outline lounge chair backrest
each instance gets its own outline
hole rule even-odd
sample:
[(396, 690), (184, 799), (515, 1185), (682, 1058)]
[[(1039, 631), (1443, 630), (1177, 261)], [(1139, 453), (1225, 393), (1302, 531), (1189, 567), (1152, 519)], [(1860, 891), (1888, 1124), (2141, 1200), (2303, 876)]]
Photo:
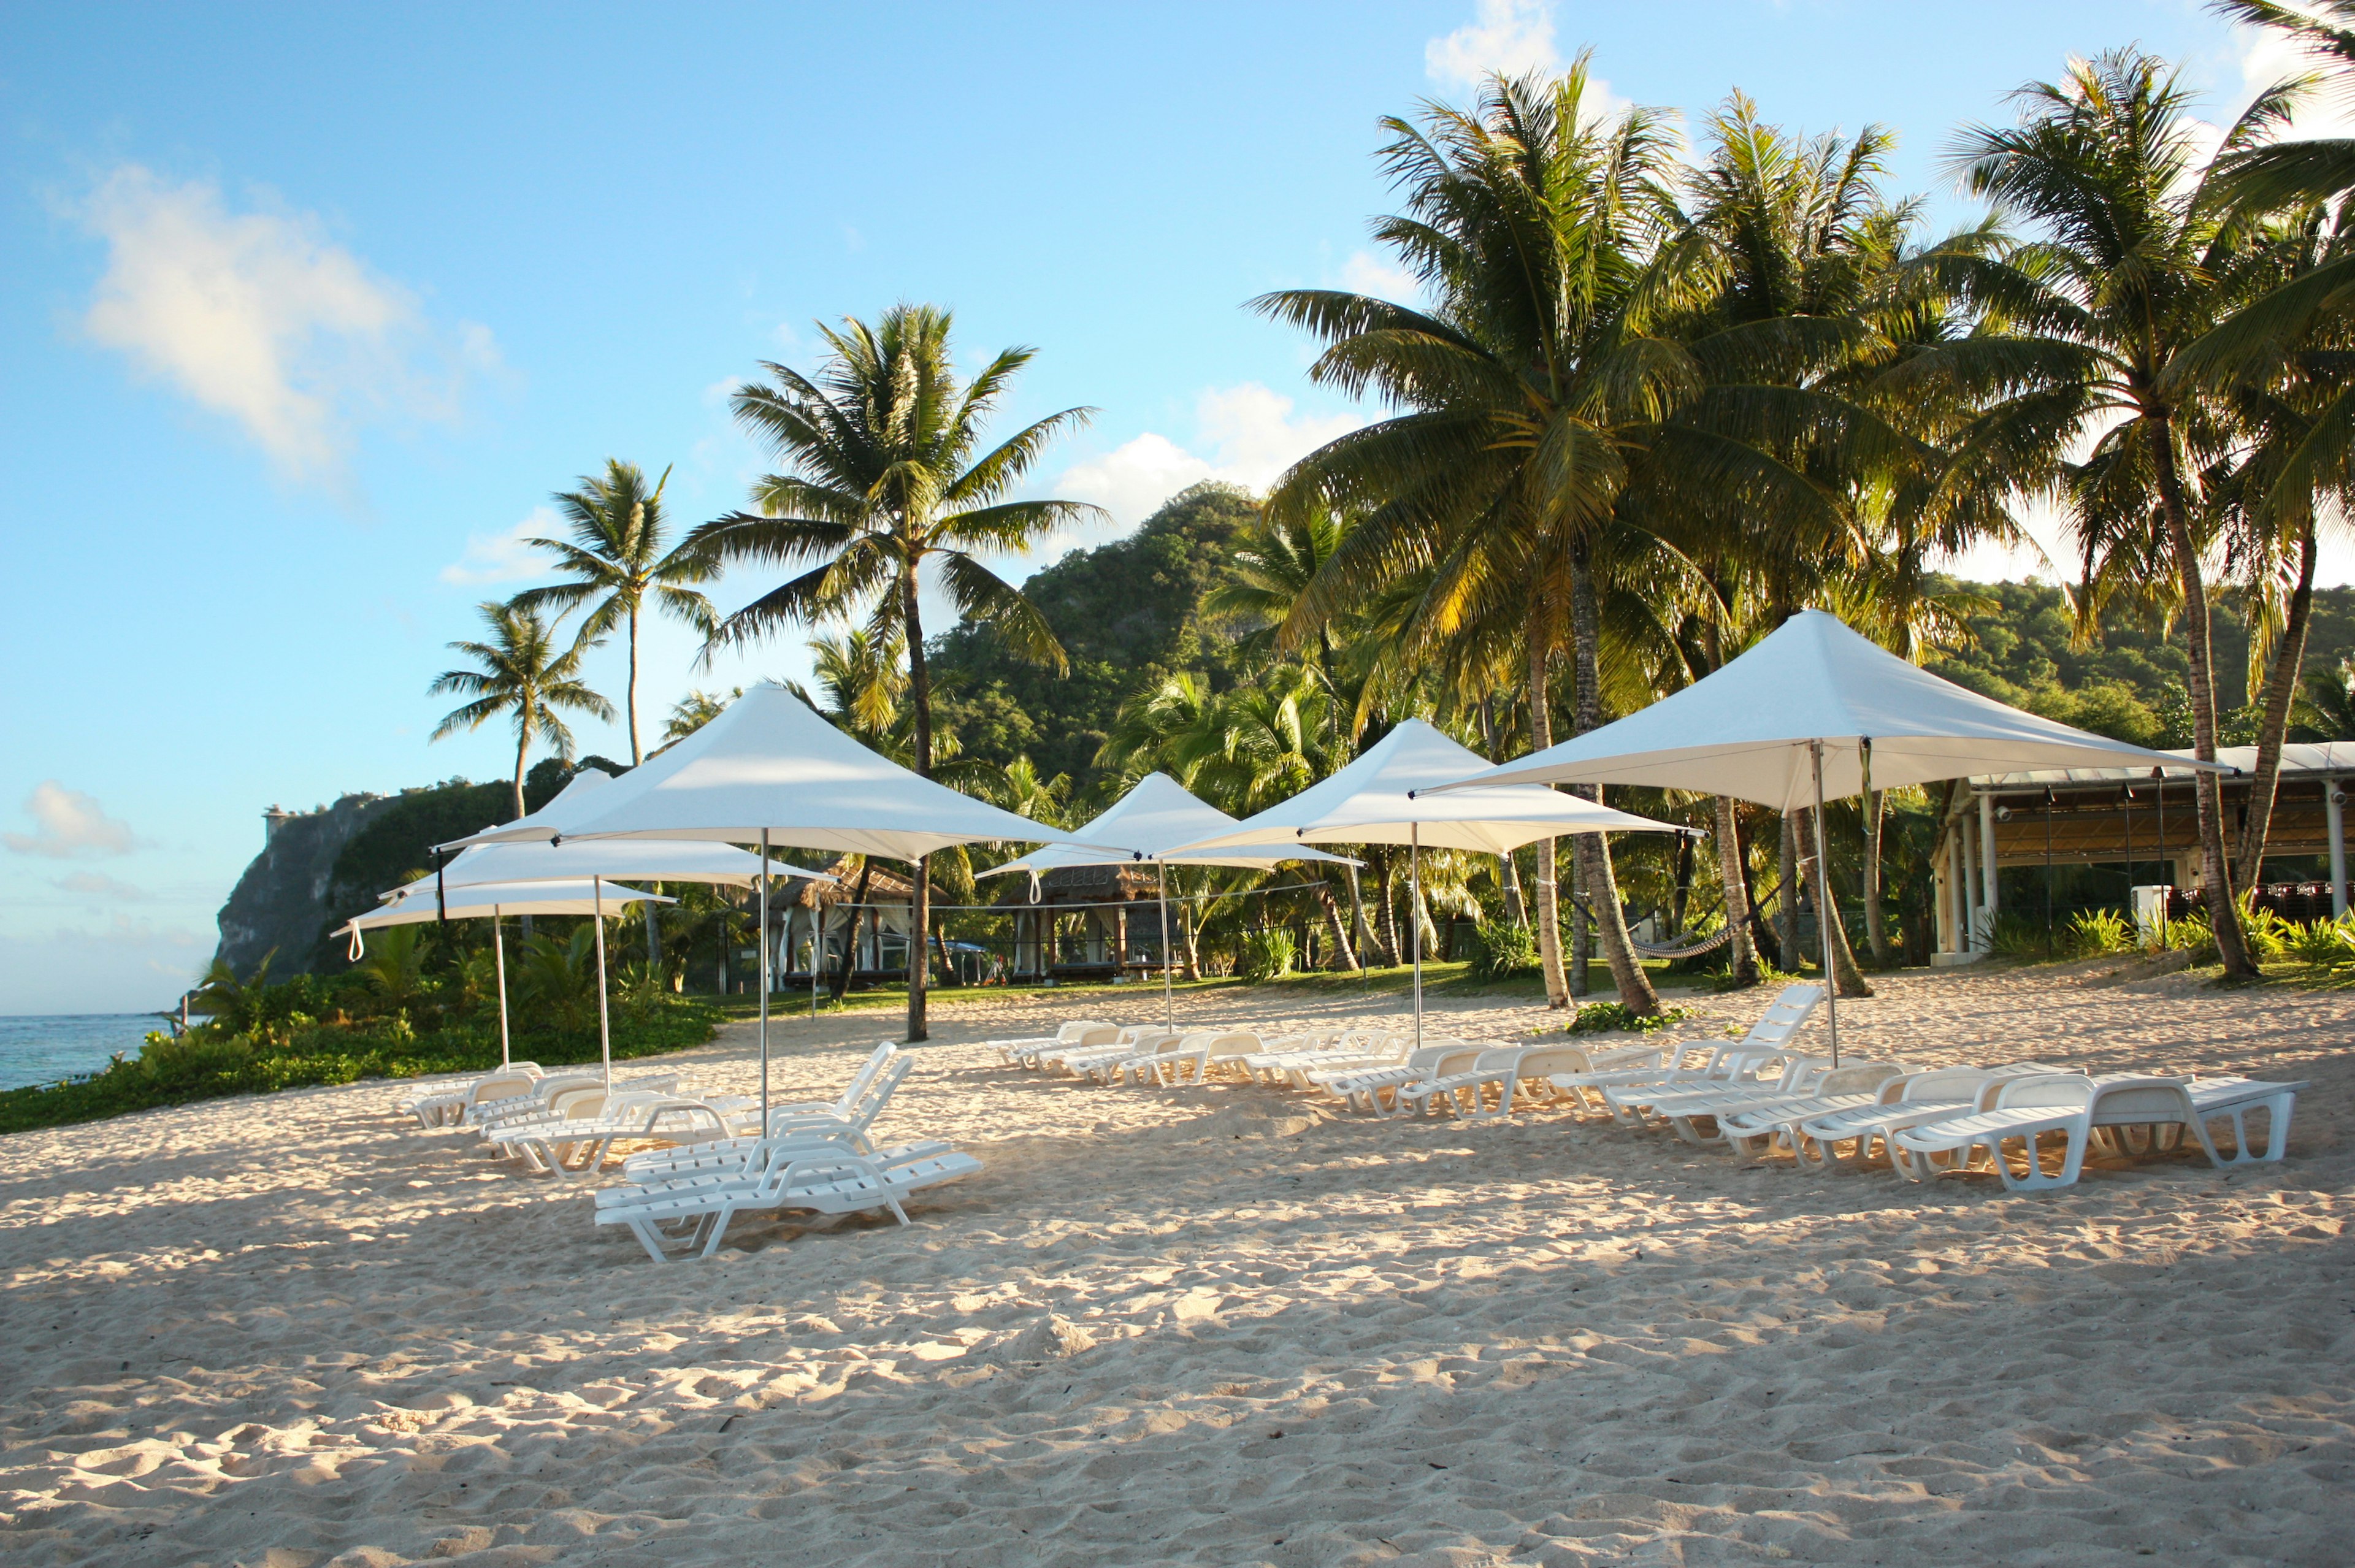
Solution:
[(2082, 1075), (2019, 1076), (2003, 1082), (1995, 1101), (1995, 1108), (2032, 1107), (2089, 1107), (2098, 1089), (2092, 1078)]
[(1825, 1073), (1814, 1085), (1810, 1093), (1824, 1098), (1876, 1093), (1903, 1075), (1903, 1067), (1893, 1063), (1864, 1062), (1852, 1063)]
[(478, 1080), (468, 1093), (468, 1104), (474, 1104), (527, 1093), (540, 1075), (535, 1071), (525, 1071), (518, 1068), (497, 1072)]
[(855, 1074), (836, 1104), (837, 1113), (847, 1115), (854, 1111), (877, 1075), (897, 1055), (899, 1048), (892, 1041), (879, 1042)]
[(1558, 1073), (1578, 1073), (1593, 1071), (1587, 1051), (1582, 1046), (1550, 1045), (1523, 1048), (1518, 1068), (1519, 1076), (1526, 1080)]
[(1904, 1102), (1919, 1103), (1976, 1098), (1995, 1078), (1984, 1070), (1973, 1068), (1935, 1069), (1906, 1079), (1902, 1097)]
[(1745, 1045), (1779, 1044), (1788, 1041), (1807, 1020), (1823, 998), (1825, 989), (1820, 984), (1795, 984), (1785, 987), (1742, 1040)]
[(2145, 1115), (2153, 1124), (2180, 1121), (2188, 1125), (2195, 1115), (2187, 1084), (2181, 1080), (2155, 1078), (2099, 1083), (2092, 1104), (2092, 1110), (2105, 1121), (2129, 1122)]
[(1223, 1031), (1199, 1031), (1186, 1035), (1179, 1040), (1165, 1045), (1163, 1049), (1205, 1050), (1217, 1052), (1251, 1052), (1260, 1048), (1260, 1039), (1255, 1033), (1246, 1030), (1227, 1030)]
[(871, 1124), (889, 1102), (913, 1064), (913, 1059), (906, 1053), (896, 1053), (872, 1078), (859, 1102), (850, 1114), (849, 1120), (862, 1128)]
[(1058, 1045), (1081, 1046), (1115, 1043), (1121, 1032), (1118, 1026), (1096, 1020), (1079, 1020), (1065, 1023), (1057, 1029), (1056, 1039)]

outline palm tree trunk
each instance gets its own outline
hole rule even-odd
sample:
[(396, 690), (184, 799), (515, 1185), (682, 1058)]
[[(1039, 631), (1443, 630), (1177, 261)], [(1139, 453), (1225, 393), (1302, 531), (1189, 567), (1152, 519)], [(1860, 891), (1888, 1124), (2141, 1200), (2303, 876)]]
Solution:
[[(1604, 953), (1623, 1006), (1635, 1017), (1653, 1017), (1661, 1011), (1658, 997), (1635, 954), (1620, 904), (1609, 847), (1602, 834), (1582, 834), (1576, 837), (1590, 906), (1600, 930)], [(1584, 733), (1600, 726), (1599, 659), (1599, 616), (1586, 541), (1582, 536), (1572, 540), (1571, 561), (1576, 689), (1573, 718), (1574, 733)], [(1599, 803), (1603, 796), (1599, 786), (1577, 786), (1573, 791)]]
[(519, 731), (516, 767), (512, 783), (514, 816), (511, 820), (518, 820), (526, 815), (524, 790), (526, 765), (531, 736), (528, 728), (519, 727)]
[[(2190, 533), (2173, 440), (2171, 416), (2163, 411), (2148, 416), (2153, 428), (2152, 456), (2169, 542), (2180, 581), (2190, 679), (2195, 756), (2200, 761), (2214, 762), (2217, 738), (2210, 614), (2200, 559)], [(2205, 898), (2226, 979), (2247, 980), (2258, 977), (2243, 942), (2225, 853), (2220, 785), (2215, 773), (2204, 771), (2196, 775), (2196, 794)]]
[(1380, 877), (1381, 913), (1380, 934), (1386, 952), (1387, 966), (1394, 968), (1401, 965), (1401, 948), (1396, 920), (1394, 890), (1395, 864), (1391, 858), (1385, 855)]
[(1830, 877), (1828, 823), (1817, 811), (1807, 808), (1809, 853), (1819, 844), (1823, 848), (1813, 880), (1817, 914), (1821, 929), (1829, 938), (1832, 954), (1832, 980), (1837, 997), (1869, 997), (1874, 994), (1859, 969), (1843, 922), (1839, 919)]
[(1361, 966), (1357, 955), (1349, 941), (1338, 902), (1328, 885), (1320, 882), (1316, 895), (1323, 909), (1337, 961), (1335, 967), (1355, 972)]
[(1731, 937), (1730, 976), (1736, 988), (1756, 986), (1761, 979), (1756, 951), (1749, 928), (1752, 918), (1737, 818), (1732, 798), (1721, 795), (1714, 799), (1720, 871), (1724, 889), (1726, 923), (1732, 933)]
[(637, 701), (639, 665), (639, 615), (634, 606), (628, 616), (628, 672), (626, 696), (627, 717), (633, 767), (640, 765), (643, 760), (641, 747)]
[(2302, 534), (2299, 579), (2291, 600), (2268, 683), (2246, 820), (2235, 862), (2234, 892), (2242, 895), (2259, 883), (2275, 796), (2280, 760), (2291, 704), (2298, 684), (2308, 628), (2318, 543), (2310, 517)]
[[(838, 1003), (844, 999), (856, 965), (858, 941), (858, 921), (869, 891), (872, 865), (871, 858), (862, 857), (859, 876), (850, 901), (852, 907), (847, 912), (845, 952), (842, 964), (829, 986), (831, 997)], [(822, 907), (819, 932), (823, 934)]]
[[(927, 779), (932, 778), (932, 754), (929, 679), (919, 607), (916, 569), (911, 558), (900, 576), (901, 616), (909, 662), (914, 756), (918, 774)], [(928, 1040), (926, 987), (930, 927), (929, 855), (916, 859), (911, 913), (906, 1039), (910, 1044)]]
[(1890, 968), (1891, 957), (1882, 907), (1884, 891), (1882, 859), (1885, 791), (1869, 791), (1865, 796), (1865, 862), (1863, 882), (1864, 909), (1869, 945), (1877, 968)]
[[(1590, 995), (1590, 976), (1593, 950), (1593, 934), (1588, 917), (1590, 906), (1584, 860), (1577, 852), (1576, 841), (1573, 837), (1569, 874), (1570, 897), (1568, 901), (1570, 943), (1567, 967), (1568, 990), (1572, 1002)], [(1549, 850), (1556, 841), (1548, 840)]]
[(1777, 907), (1774, 921), (1777, 947), (1782, 965), (1794, 973), (1802, 960), (1797, 952), (1796, 924), (1799, 884), (1795, 870), (1800, 857), (1793, 813), (1785, 812), (1779, 814)]
[[(1517, 852), (1508, 850), (1499, 857), (1501, 864), (1501, 888), (1507, 917), (1512, 923), (1526, 928), (1529, 923), (1518, 872)], [(1501, 763), (1494, 718), (1494, 693), (1484, 693), (1479, 708), (1485, 748), (1491, 763)]]
[[(1535, 870), (1537, 922), (1540, 965), (1549, 1008), (1567, 1008), (1570, 997), (1563, 972), (1554, 839), (1547, 838), (1537, 842)], [(1547, 686), (1548, 646), (1537, 628), (1540, 615), (1533, 613), (1529, 643), (1529, 696), (1532, 749), (1540, 751), (1550, 745), (1550, 717)]]

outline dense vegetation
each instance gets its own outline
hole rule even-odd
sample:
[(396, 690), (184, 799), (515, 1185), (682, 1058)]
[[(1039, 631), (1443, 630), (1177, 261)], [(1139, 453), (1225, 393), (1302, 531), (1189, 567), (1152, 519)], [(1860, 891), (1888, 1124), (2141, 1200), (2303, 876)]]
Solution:
[[(137, 1055), (119, 1055), (101, 1072), (67, 1083), (0, 1091), (0, 1133), (61, 1125), (203, 1099), (358, 1080), (486, 1069), (500, 1061), (497, 1003), (489, 954), (475, 944), (441, 940), (430, 926), (403, 926), (378, 933), (364, 961), (330, 981), (306, 973), (273, 981), (269, 962), (242, 980), (218, 965), (193, 1004), (207, 1018), (178, 1036), (154, 1031)], [(591, 933), (582, 920), (548, 920), (542, 925), (566, 929), (510, 944), (509, 983), (514, 1009), (513, 1057), (549, 1064), (598, 1061), (601, 1054)], [(672, 994), (637, 965), (624, 965), (612, 1004), (613, 1050), (617, 1060), (681, 1049), (709, 1040), (720, 1014), (709, 1003)]]
[[(2349, 732), (2355, 595), (2315, 587), (2318, 533), (2355, 496), (2355, 203), (2346, 143), (2296, 139), (2292, 112), (2355, 74), (2355, 30), (2254, 0), (2216, 3), (2307, 53), (2318, 71), (2262, 91), (2218, 141), (2172, 65), (2131, 46), (2076, 59), (1948, 137), (1945, 161), (1986, 212), (1947, 235), (1924, 230), (1925, 203), (1888, 187), (1890, 132), (1796, 135), (1737, 91), (1683, 135), (1668, 111), (1611, 99), (1588, 69), (1487, 80), (1471, 101), (1384, 118), (1375, 153), (1396, 198), (1372, 233), (1407, 280), (1399, 298), (1293, 288), (1246, 304), (1313, 346), (1310, 379), (1365, 402), (1370, 422), (1303, 456), (1261, 498), (1205, 485), (1176, 498), (1131, 539), (1070, 555), (1016, 587), (985, 562), (1100, 518), (1090, 506), (1028, 496), (1044, 452), (1092, 411), (1069, 408), (1002, 437), (987, 429), (1031, 350), (962, 359), (945, 310), (914, 303), (825, 326), (814, 366), (762, 365), (730, 408), (775, 463), (740, 510), (673, 538), (641, 470), (615, 462), (560, 496), (573, 536), (546, 544), (563, 580), (484, 610), (489, 632), (436, 687), (475, 698), (449, 724), (513, 723), (518, 781), (534, 743), (570, 756), (561, 712), (602, 710), (577, 677), (579, 651), (664, 603), (720, 646), (815, 632), (815, 708), (881, 754), (1049, 824), (1082, 820), (1155, 769), (1241, 816), (1339, 771), (1406, 717), (1427, 719), (1497, 761), (1586, 731), (1709, 677), (1805, 608), (1828, 610), (1882, 645), (1990, 695), (2094, 731), (2159, 746), (2257, 745), (2250, 806), (2230, 835), (2212, 777), (2197, 784), (2200, 881), (2225, 973), (2254, 974), (2234, 901), (2264, 869), (2279, 748), (2293, 737)], [(1189, 972), (1392, 962), (1449, 919), (1476, 927), (1484, 968), (1518, 965), (1528, 932), (1550, 1005), (1565, 1007), (1600, 955), (1630, 1017), (1658, 1010), (1630, 923), (1728, 936), (1714, 962), (1742, 985), (1796, 963), (1806, 815), (1632, 790), (1613, 803), (1709, 829), (1709, 841), (1584, 837), (1509, 858), (1429, 854), (1415, 900), (1395, 849), (1364, 846), (1364, 891), (1330, 869), (1197, 874), (1182, 937)], [(1924, 955), (1940, 794), (1903, 789), (1827, 811), (1830, 885), (1863, 919), (1832, 925), (1836, 981)], [(2061, 519), (2067, 586), (1959, 584), (1938, 569), (1980, 545), (2016, 542), (2030, 505)], [(942, 850), (914, 877), (913, 943), (927, 951), (933, 890), (969, 902), (986, 849)], [(682, 978), (698, 930), (727, 952), (719, 906), (659, 917), (654, 971)], [(727, 700), (698, 692), (672, 713), (666, 740), (690, 734)], [(699, 591), (739, 569), (762, 578), (724, 615)], [(417, 840), (404, 827), (363, 857), (378, 875)], [(910, 975), (909, 1037), (923, 1038), (924, 965)], [(569, 647), (540, 612), (585, 613)]]

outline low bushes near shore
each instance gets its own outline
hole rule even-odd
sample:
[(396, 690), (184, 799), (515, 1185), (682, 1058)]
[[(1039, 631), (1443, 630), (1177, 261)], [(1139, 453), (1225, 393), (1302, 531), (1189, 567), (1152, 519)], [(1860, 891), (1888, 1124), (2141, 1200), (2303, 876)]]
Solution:
[[(212, 1019), (176, 1036), (153, 1031), (137, 1055), (121, 1054), (97, 1073), (57, 1083), (0, 1091), (0, 1134), (75, 1124), (155, 1107), (304, 1086), (489, 1069), (500, 1061), (497, 997), (488, 954), (453, 956), (441, 974), (432, 973), (421, 926), (383, 933), (362, 965), (330, 981), (306, 975), (272, 982), (267, 961), (244, 981), (217, 967), (200, 996)], [(550, 1066), (600, 1060), (593, 937), (585, 925), (569, 942), (538, 937), (523, 945), (509, 971), (513, 1057)], [(725, 1014), (710, 1002), (678, 995), (634, 966), (620, 971), (610, 1007), (615, 1059), (662, 1053), (709, 1042)]]

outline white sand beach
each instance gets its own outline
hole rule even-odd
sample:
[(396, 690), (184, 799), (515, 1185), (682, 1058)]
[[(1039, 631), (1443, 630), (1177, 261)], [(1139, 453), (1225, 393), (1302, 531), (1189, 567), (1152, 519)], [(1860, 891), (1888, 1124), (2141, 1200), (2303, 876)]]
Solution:
[[(2208, 991), (2179, 978), (2107, 987), (2049, 971), (1900, 976), (1843, 1012), (1848, 1050), (1925, 1061), (2023, 1059), (2309, 1079), (2286, 1164), (2220, 1173), (2193, 1153), (2093, 1167), (2073, 1191), (2009, 1196), (1990, 1178), (1913, 1186), (1888, 1173), (1816, 1178), (1554, 1113), (1493, 1125), (1358, 1118), (1270, 1088), (1112, 1091), (1006, 1069), (972, 1041), (1050, 1026), (1065, 1006), (952, 999), (880, 1133), (951, 1138), (986, 1168), (912, 1205), (914, 1223), (740, 1221), (713, 1262), (654, 1266), (626, 1232), (589, 1223), (589, 1199), (395, 1117), (407, 1086), (379, 1083), (202, 1105), (0, 1141), (0, 1556), (11, 1564), (811, 1563), (867, 1565), (1717, 1563), (2345, 1563), (2355, 1475), (2354, 995)], [(782, 1019), (779, 1082), (793, 1098), (831, 1095), (890, 1019)], [(1341, 1000), (1273, 1005), (1264, 992), (1182, 1001), (1202, 1021), (1396, 1016)], [(751, 1040), (744, 1029), (677, 1061), (705, 1083), (751, 1083)], [(1459, 1005), (1444, 1022), (1458, 1034), (1525, 1030), (1541, 1009)], [(1718, 1023), (1747, 1020), (1756, 996), (1709, 999)], [(1097, 1013), (1146, 1020), (1160, 1000), (1143, 992)]]

